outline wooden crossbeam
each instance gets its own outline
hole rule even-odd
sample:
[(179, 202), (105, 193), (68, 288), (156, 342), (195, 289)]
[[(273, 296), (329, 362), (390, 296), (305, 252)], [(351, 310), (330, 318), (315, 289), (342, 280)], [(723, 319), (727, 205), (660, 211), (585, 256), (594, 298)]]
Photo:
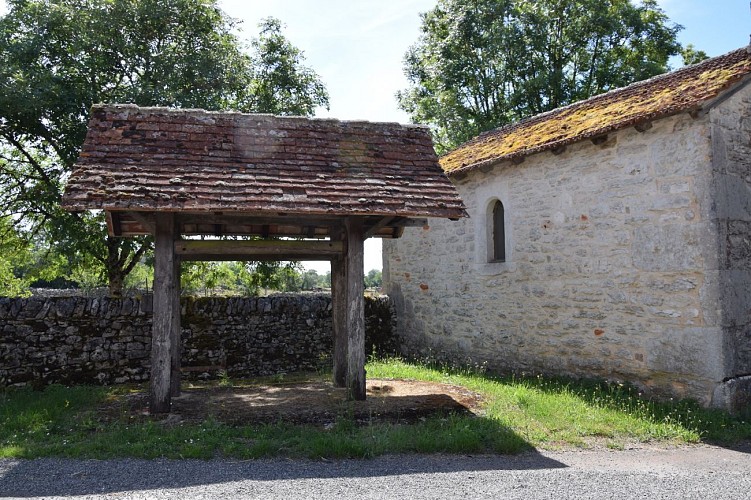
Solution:
[(188, 261), (193, 260), (329, 260), (343, 256), (344, 245), (342, 241), (319, 240), (254, 240), (250, 241), (220, 240), (183, 240), (176, 240), (174, 247), (175, 254)]
[(392, 217), (383, 217), (375, 224), (365, 231), (364, 239), (368, 239), (385, 227), (395, 219)]

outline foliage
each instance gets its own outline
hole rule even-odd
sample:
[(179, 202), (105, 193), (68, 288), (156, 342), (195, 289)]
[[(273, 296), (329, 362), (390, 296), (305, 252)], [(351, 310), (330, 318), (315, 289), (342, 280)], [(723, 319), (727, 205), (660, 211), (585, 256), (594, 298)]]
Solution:
[(365, 277), (365, 286), (368, 288), (379, 288), (382, 284), (382, 271), (375, 269), (369, 271)]
[[(266, 456), (345, 457), (367, 457), (390, 453), (515, 453), (534, 447), (550, 448), (599, 446), (603, 444), (616, 449), (639, 442), (678, 444), (704, 440), (731, 443), (751, 438), (751, 422), (717, 410), (704, 409), (689, 401), (660, 403), (644, 399), (634, 390), (622, 384), (554, 379), (537, 376), (496, 378), (473, 369), (420, 365), (396, 359), (368, 362), (368, 376), (431, 381), (460, 385), (481, 395), (484, 403), (482, 416), (427, 417), (410, 424), (387, 424), (375, 422), (355, 422), (351, 415), (341, 414), (331, 428), (283, 423), (264, 425), (231, 427), (211, 418), (199, 423), (182, 423), (168, 426), (144, 419), (131, 410), (131, 395), (144, 389), (128, 387), (72, 387), (50, 386), (42, 392), (25, 389), (8, 389), (0, 395), (0, 457), (18, 457), (65, 456), (79, 458), (141, 457), (210, 458), (217, 456), (255, 458)], [(244, 382), (223, 377), (220, 383), (223, 391)], [(114, 408), (114, 421), (103, 419), (102, 407)], [(270, 379), (245, 381), (249, 385), (274, 384)]]
[(686, 66), (696, 64), (709, 58), (705, 51), (697, 50), (693, 44), (687, 44), (681, 51), (681, 56), (683, 61), (683, 65)]
[(255, 296), (267, 291), (296, 292), (301, 290), (304, 279), (301, 273), (301, 265), (296, 262), (186, 262), (182, 264), (181, 285), (184, 293), (191, 294), (203, 293), (207, 296), (216, 293), (233, 295), (237, 294)]
[(0, 257), (0, 296), (9, 297), (17, 297), (28, 296), (30, 293), (28, 289), (28, 282), (16, 276), (14, 272), (13, 265), (7, 254), (2, 254)]
[(260, 262), (249, 262), (245, 263), (246, 273), (242, 280), (241, 286), (242, 286), (246, 295), (257, 295), (263, 290), (275, 290), (285, 292), (297, 292), (301, 290), (303, 280), (300, 272), (302, 268), (301, 264), (297, 262), (287, 262), (264, 261)]
[(5, 194), (2, 215), (13, 215), (20, 228), (34, 232), (69, 258), (72, 266), (89, 264), (93, 258), (105, 271), (112, 293), (118, 294), (125, 278), (152, 246), (149, 238), (118, 239), (107, 237), (103, 214), (69, 214), (60, 209), (61, 192), (84, 140), (91, 104), (101, 102), (128, 102), (146, 106), (198, 107), (212, 110), (231, 109), (247, 111), (311, 114), (316, 105), (327, 105), (328, 99), (324, 86), (313, 71), (301, 65), (303, 55), (282, 37), (279, 21), (265, 20), (251, 56), (245, 53), (233, 32), (237, 24), (220, 10), (213, 0), (8, 0), (8, 13), (0, 19), (0, 190)]
[(303, 273), (301, 288), (303, 290), (310, 290), (327, 288), (331, 288), (331, 272), (329, 271), (323, 275), (319, 275), (316, 270), (308, 270)]
[(410, 88), (397, 94), (400, 107), (409, 113), (414, 121), (432, 125), (438, 148), (445, 151), (485, 131), (665, 72), (668, 68), (668, 58), (681, 50), (675, 37), (682, 26), (672, 24), (654, 0), (643, 0), (639, 6), (630, 0), (474, 0), (439, 0), (435, 8), (422, 15), (422, 35), (405, 56), (405, 72), (411, 84)]
[(304, 60), (302, 51), (292, 45), (282, 34), (282, 24), (278, 19), (266, 18), (259, 24), (260, 36), (252, 41), (253, 53), (252, 57), (253, 74), (249, 93), (245, 95), (241, 107), (261, 112), (282, 115), (296, 115), (309, 116), (314, 114), (317, 107), (324, 107), (328, 109), (329, 101), (328, 94), (323, 83), (312, 69), (303, 65)]
[(28, 281), (18, 277), (14, 271), (14, 262), (25, 260), (23, 254), (27, 249), (26, 243), (20, 240), (9, 219), (0, 217), (0, 296), (5, 296), (12, 297), (28, 295)]
[(29, 287), (36, 282), (49, 280), (57, 276), (69, 274), (69, 270), (65, 265), (64, 259), (58, 254), (41, 248), (38, 240), (30, 233), (19, 234), (10, 218), (0, 216), (0, 296), (26, 296), (30, 294)]

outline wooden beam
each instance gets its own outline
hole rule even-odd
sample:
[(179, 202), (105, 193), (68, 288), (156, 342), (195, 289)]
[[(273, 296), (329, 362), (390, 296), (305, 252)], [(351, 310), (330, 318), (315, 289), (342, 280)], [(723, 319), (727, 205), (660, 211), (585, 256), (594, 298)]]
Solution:
[(177, 214), (177, 219), (180, 224), (210, 224), (233, 225), (295, 225), (325, 227), (342, 225), (341, 220), (335, 217), (315, 216), (293, 215), (276, 217), (245, 215), (203, 214), (182, 212)]
[(107, 212), (108, 218), (112, 220), (107, 222), (109, 227), (111, 222), (111, 234), (116, 237), (122, 236), (123, 230), (122, 232), (121, 215), (119, 212)]
[(154, 219), (155, 216), (154, 213), (146, 212), (130, 212), (124, 212), (123, 215), (126, 215), (139, 223), (148, 230), (150, 234), (154, 234), (156, 230), (156, 225)]
[(335, 387), (345, 387), (347, 378), (347, 357), (348, 340), (346, 323), (347, 309), (347, 279), (345, 263), (343, 259), (332, 259), (331, 264), (332, 321), (333, 339), (333, 383)]
[(298, 253), (286, 255), (285, 254), (271, 255), (264, 253), (255, 254), (251, 253), (244, 253), (240, 254), (224, 254), (220, 255), (212, 254), (193, 254), (189, 256), (179, 256), (183, 262), (206, 261), (302, 261), (319, 261), (323, 262), (332, 260), (331, 255), (312, 254)]
[(347, 248), (344, 260), (346, 269), (347, 289), (347, 305), (346, 314), (347, 336), (347, 370), (346, 383), (348, 399), (361, 400), (366, 400), (365, 359), (364, 291), (364, 263), (363, 258), (364, 238), (363, 219), (348, 216), (345, 221)]
[(342, 241), (319, 240), (192, 240), (177, 240), (174, 245), (175, 253), (185, 260), (326, 260), (342, 256), (343, 251), (343, 245)]
[(154, 286), (153, 295), (152, 342), (151, 357), (150, 392), (150, 413), (165, 413), (170, 411), (171, 401), (171, 379), (173, 350), (172, 343), (175, 336), (173, 331), (175, 324), (174, 314), (179, 313), (175, 311), (175, 295), (177, 290), (176, 285), (174, 248), (175, 230), (174, 214), (161, 212), (156, 214)]
[(420, 227), (424, 226), (428, 224), (428, 218), (398, 218), (400, 219), (391, 222), (388, 226), (399, 227)]
[(365, 231), (364, 239), (368, 239), (378, 232), (383, 228), (390, 224), (396, 218), (392, 217), (383, 217), (375, 224)]

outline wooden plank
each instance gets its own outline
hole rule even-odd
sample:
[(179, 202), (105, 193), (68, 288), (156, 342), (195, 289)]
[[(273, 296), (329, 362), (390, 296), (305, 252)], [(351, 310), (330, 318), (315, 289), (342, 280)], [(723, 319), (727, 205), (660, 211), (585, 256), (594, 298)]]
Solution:
[(118, 212), (107, 212), (106, 215), (108, 228), (111, 230), (111, 235), (117, 237), (122, 237), (123, 233), (121, 221), (121, 214)]
[(346, 300), (347, 304), (346, 313), (347, 337), (347, 370), (346, 383), (348, 399), (361, 400), (366, 400), (365, 361), (364, 289), (364, 233), (363, 222), (361, 218), (348, 217), (345, 221), (347, 248), (344, 261), (346, 270), (347, 287)]
[(121, 220), (127, 217), (132, 219), (141, 224), (150, 234), (154, 234), (156, 230), (155, 217), (154, 213), (148, 212), (132, 212), (124, 212), (121, 217)]
[(175, 286), (174, 243), (174, 216), (170, 213), (156, 213), (155, 249), (155, 260), (153, 306), (151, 363), (150, 386), (150, 413), (165, 413), (170, 411), (171, 401), (171, 367), (173, 330), (174, 326)]
[(348, 340), (346, 322), (347, 298), (347, 288), (346, 267), (343, 259), (333, 259), (331, 263), (332, 320), (333, 340), (333, 383), (335, 387), (345, 387), (347, 374), (347, 358)]
[(224, 255), (208, 254), (198, 254), (186, 256), (181, 256), (181, 261), (286, 261), (290, 260), (309, 261), (329, 261), (333, 258), (327, 255), (296, 253), (287, 255), (283, 254), (274, 255), (262, 254), (244, 253), (242, 254), (228, 254)]
[(318, 240), (257, 240), (253, 241), (219, 240), (177, 240), (174, 245), (175, 253), (187, 259), (193, 259), (198, 256), (206, 257), (212, 256), (219, 260), (224, 256), (250, 256), (254, 261), (258, 257), (275, 258), (279, 260), (304, 258), (317, 256), (322, 260), (327, 260), (343, 255), (343, 245), (342, 241)]
[(295, 225), (324, 227), (341, 226), (341, 220), (335, 217), (292, 215), (275, 217), (246, 215), (229, 215), (188, 213), (182, 212), (177, 214), (178, 223), (183, 224), (206, 224), (237, 225)]
[[(341, 221), (326, 218), (290, 217), (251, 217), (185, 214), (175, 213), (179, 227), (184, 235), (215, 235), (262, 236), (267, 233), (269, 237), (326, 238), (342, 229)], [(132, 236), (155, 233), (154, 212), (114, 211), (107, 212), (108, 230), (113, 234), (110, 214), (119, 214), (122, 236)], [(393, 217), (384, 226), (381, 222), (391, 216), (371, 216), (366, 218), (366, 227), (378, 225), (383, 227), (369, 229), (368, 237), (391, 238), (395, 233), (394, 228), (411, 227), (423, 227), (427, 222), (426, 218)]]
[(428, 224), (428, 218), (400, 218), (393, 221), (388, 225), (394, 227), (420, 227), (424, 226)]

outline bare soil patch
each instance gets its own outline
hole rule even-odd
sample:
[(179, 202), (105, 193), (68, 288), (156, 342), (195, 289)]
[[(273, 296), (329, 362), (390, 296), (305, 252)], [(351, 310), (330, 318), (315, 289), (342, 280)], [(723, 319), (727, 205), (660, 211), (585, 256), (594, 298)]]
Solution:
[(228, 425), (246, 425), (282, 422), (303, 424), (328, 425), (340, 418), (350, 418), (361, 424), (379, 422), (412, 422), (431, 416), (453, 414), (473, 415), (480, 413), (481, 396), (460, 386), (432, 382), (386, 379), (369, 379), (367, 383), (367, 399), (363, 401), (346, 401), (346, 389), (334, 387), (330, 382), (310, 381), (296, 383), (230, 387), (204, 387), (184, 389), (181, 396), (173, 399), (171, 415), (150, 415), (148, 407), (148, 393), (144, 391), (129, 394), (108, 403), (99, 413), (105, 419), (153, 420), (162, 421), (168, 424), (184, 422), (199, 422), (211, 417)]

